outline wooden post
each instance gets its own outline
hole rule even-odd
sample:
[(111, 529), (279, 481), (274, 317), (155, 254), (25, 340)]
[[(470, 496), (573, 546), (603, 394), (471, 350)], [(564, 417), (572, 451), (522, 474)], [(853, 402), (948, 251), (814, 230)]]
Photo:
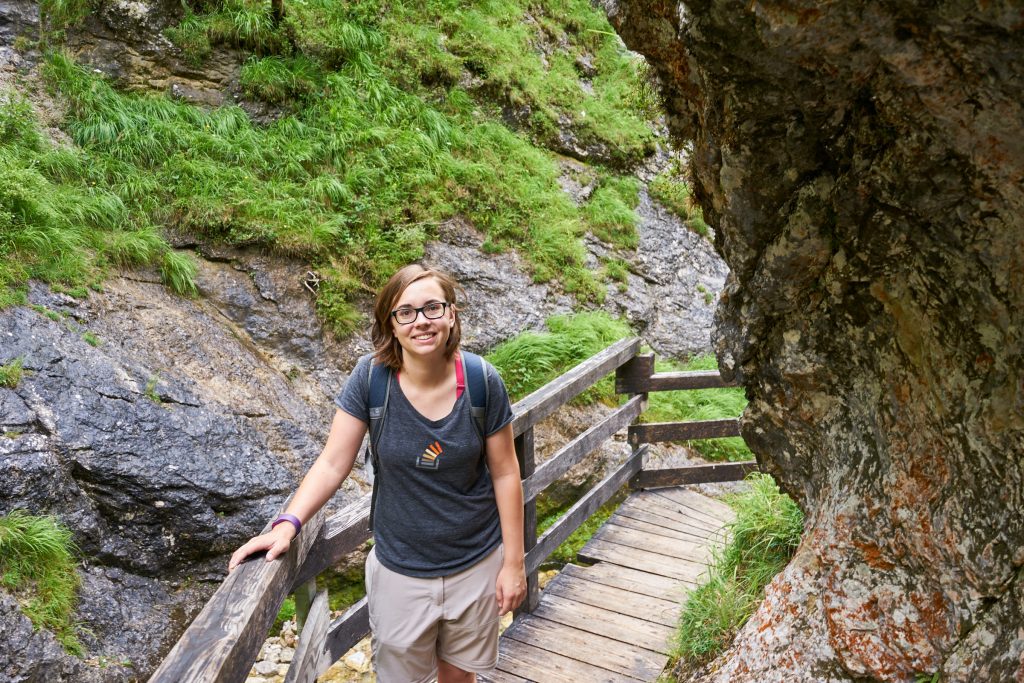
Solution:
[[(525, 479), (534, 473), (535, 469), (534, 432), (531, 426), (515, 439), (515, 447), (520, 469), (520, 478)], [(536, 546), (537, 538), (537, 508), (535, 499), (526, 502), (524, 506), (524, 551), (527, 553)], [(516, 610), (515, 615), (533, 612), (539, 604), (540, 596), (537, 570), (527, 573), (527, 595), (521, 606)]]
[(651, 377), (655, 374), (655, 357), (653, 353), (647, 353), (636, 355), (616, 369), (616, 393), (634, 394), (645, 393)]
[(296, 633), (300, 634), (309, 614), (312, 603), (317, 593), (317, 588), (316, 577), (299, 586), (294, 592), (295, 603)]
[[(651, 353), (638, 354), (619, 367), (616, 371), (616, 392), (644, 396), (644, 408), (646, 408), (647, 395), (645, 390), (655, 372), (655, 355)], [(628, 442), (631, 448), (635, 453), (644, 443), (638, 436), (638, 432), (631, 426), (628, 433)]]
[[(327, 661), (328, 655), (325, 649), (325, 639), (330, 623), (327, 591), (318, 592), (310, 604), (305, 625), (299, 638), (297, 647), (285, 678), (285, 683), (315, 683), (319, 673), (326, 670), (332, 662)], [(308, 584), (303, 586), (304, 590)]]

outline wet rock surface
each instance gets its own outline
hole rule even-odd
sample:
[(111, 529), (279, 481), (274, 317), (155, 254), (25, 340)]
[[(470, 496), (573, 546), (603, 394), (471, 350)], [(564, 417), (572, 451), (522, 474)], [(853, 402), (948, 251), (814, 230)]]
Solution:
[(74, 680), (89, 683), (101, 680), (97, 675), (89, 675), (84, 665), (77, 659), (67, 654), (51, 633), (45, 630), (35, 631), (31, 622), (21, 611), (15, 599), (6, 593), (0, 592), (0, 643), (4, 643), (6, 647), (0, 647), (0, 670), (8, 683), (26, 683), (53, 680)]
[(761, 463), (809, 513), (803, 545), (730, 650), (711, 666), (702, 681), (913, 681), (918, 674), (940, 673), (943, 681), (1024, 680), (1024, 627), (1019, 604), (1024, 541), (1024, 188), (1024, 87), (1024, 16), (1013, 2), (968, 7), (940, 2), (907, 14), (901, 5), (883, 2), (821, 3), (635, 2), (604, 3), (627, 45), (644, 53), (663, 80), (672, 130), (693, 141), (694, 190), (717, 233), (716, 246), (732, 269), (716, 315), (715, 344), (721, 367), (745, 386), (750, 399), (742, 432)]
[[(0, 359), (22, 358), (25, 373), (15, 390), (0, 387), (0, 513), (17, 508), (56, 515), (71, 529), (85, 559), (79, 616), (91, 633), (84, 640), (91, 655), (111, 661), (131, 661), (136, 671), (151, 671), (222, 577), (226, 554), (264, 525), (320, 451), (330, 419), (332, 397), (347, 377), (341, 368), (358, 357), (358, 341), (344, 347), (323, 338), (298, 268), (245, 253), (217, 254), (218, 261), (200, 260), (201, 298), (186, 300), (173, 296), (153, 277), (141, 271), (107, 281), (104, 291), (79, 300), (34, 284), (29, 293), (30, 305), (0, 312)], [(334, 497), (333, 508), (350, 503), (367, 491), (359, 470)]]

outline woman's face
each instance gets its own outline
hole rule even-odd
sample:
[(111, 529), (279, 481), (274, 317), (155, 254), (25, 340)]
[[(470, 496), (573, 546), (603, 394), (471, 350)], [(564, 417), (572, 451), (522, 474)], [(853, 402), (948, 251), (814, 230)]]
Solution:
[[(451, 307), (447, 306), (440, 318), (428, 319), (422, 310), (417, 313), (413, 322), (406, 324), (399, 324), (395, 317), (391, 315), (391, 323), (394, 334), (404, 353), (423, 358), (436, 354), (443, 359), (446, 344), (455, 321)], [(447, 303), (443, 288), (432, 276), (411, 283), (402, 293), (392, 310), (405, 309), (418, 309), (432, 303)]]

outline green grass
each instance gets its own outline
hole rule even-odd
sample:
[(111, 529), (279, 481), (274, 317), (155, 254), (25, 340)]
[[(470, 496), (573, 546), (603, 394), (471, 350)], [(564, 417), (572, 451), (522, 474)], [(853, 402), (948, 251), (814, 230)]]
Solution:
[[(667, 422), (709, 420), (741, 416), (747, 402), (742, 388), (725, 388), (663, 392), (651, 392), (648, 407), (642, 416), (644, 422)], [(724, 438), (684, 442), (688, 446), (698, 450), (706, 459), (735, 461), (750, 460), (754, 458), (741, 437)], [(697, 356), (684, 364), (667, 361), (657, 361), (656, 369), (663, 372), (686, 370), (717, 370), (717, 362), (713, 355)]]
[[(560, 568), (567, 564), (576, 562), (578, 553), (589, 540), (612, 515), (624, 499), (624, 493), (620, 493), (607, 502), (581, 524), (548, 558), (545, 562), (545, 566)], [(538, 537), (559, 520), (572, 505), (555, 508), (545, 504), (546, 499), (543, 494), (538, 499)]]
[(313, 96), (321, 90), (324, 78), (324, 74), (316, 63), (302, 55), (294, 57), (269, 56), (261, 58), (253, 57), (242, 67), (240, 79), (241, 85), (247, 96), (270, 102), (279, 103), (303, 99)]
[[(0, 93), (0, 307), (24, 302), (24, 284), (30, 278), (38, 278), (79, 297), (87, 294), (86, 285), (95, 286), (111, 267), (157, 263), (170, 249), (149, 218), (128, 208), (147, 193), (132, 193), (133, 184), (111, 185), (101, 170), (87, 154), (77, 150), (56, 148), (44, 140), (29, 104), (10, 93)], [(102, 134), (117, 135), (102, 127)]]
[(11, 389), (16, 388), (20, 382), (23, 374), (23, 358), (16, 358), (0, 366), (0, 387), (5, 387)]
[(765, 585), (783, 569), (798, 545), (803, 529), (803, 514), (792, 500), (780, 491), (772, 478), (766, 474), (756, 473), (748, 476), (749, 489), (726, 500), (736, 510), (736, 519), (729, 527), (729, 542), (716, 555), (707, 580), (688, 595), (680, 621), (675, 655), (698, 665), (711, 659), (726, 648), (763, 599)]
[(188, 8), (180, 25), (165, 30), (166, 37), (180, 49), (191, 64), (198, 66), (210, 55), (214, 46), (220, 45), (248, 50), (258, 55), (285, 53), (290, 51), (291, 45), (286, 26), (275, 26), (272, 20), (269, 2), (254, 0), (224, 0), (208, 3), (209, 12), (197, 13)]
[(709, 228), (704, 220), (702, 208), (695, 204), (688, 185), (682, 176), (682, 171), (677, 165), (661, 173), (649, 184), (650, 195), (679, 217), (689, 229), (703, 237), (709, 237)]
[[(377, 70), (350, 67), (325, 76), (325, 91), (300, 112), (264, 128), (253, 126), (239, 108), (228, 107), (208, 112), (163, 98), (121, 94), (62, 55), (52, 55), (45, 68), (48, 80), (70, 103), (68, 130), (82, 150), (36, 150), (34, 165), (25, 143), (18, 147), (29, 183), (15, 199), (29, 207), (18, 209), (26, 240), (36, 226), (57, 222), (68, 227), (52, 241), (21, 249), (47, 260), (30, 274), (17, 259), (5, 260), (0, 279), (12, 290), (32, 275), (73, 285), (101, 279), (105, 266), (159, 263), (166, 283), (180, 293), (194, 292), (194, 269), (169, 248), (154, 226), (167, 226), (184, 233), (234, 244), (255, 245), (305, 259), (328, 277), (317, 303), (329, 326), (343, 333), (357, 321), (348, 300), (355, 293), (379, 286), (397, 267), (419, 257), (433, 226), (452, 215), (463, 214), (487, 233), (489, 250), (518, 248), (525, 254), (536, 281), (556, 281), (582, 301), (599, 300), (604, 291), (586, 267), (582, 244), (583, 216), (558, 186), (559, 166), (551, 156), (495, 122), (470, 123), (471, 115), (458, 113), (467, 100), (455, 91), (445, 102), (449, 115), (394, 87)], [(36, 207), (43, 197), (80, 199), (84, 193), (91, 201)]]
[[(381, 62), (402, 88), (423, 91), (434, 97), (468, 82), (478, 105), (496, 114), (499, 102), (531, 113), (521, 124), (540, 145), (555, 145), (559, 126), (570, 123), (581, 143), (606, 145), (614, 164), (630, 164), (654, 148), (651, 129), (645, 118), (651, 112), (637, 95), (647, 84), (643, 63), (625, 51), (601, 11), (586, 0), (548, 0), (541, 4), (517, 0), (486, 0), (469, 4), (452, 0), (403, 0), (388, 2), (364, 0), (345, 4), (346, 20), (375, 28), (388, 39), (380, 54)], [(593, 94), (588, 94), (581, 85), (582, 63), (590, 62)]]
[(147, 381), (144, 391), (144, 396), (154, 403), (160, 405), (162, 401), (156, 389), (160, 381), (159, 374), (150, 377)]
[(629, 177), (610, 177), (603, 180), (598, 186), (583, 209), (587, 224), (595, 236), (616, 247), (633, 250), (639, 245), (639, 235), (637, 231), (637, 218), (635, 210), (639, 202), (639, 180)]
[(74, 616), (79, 580), (75, 570), (75, 548), (70, 531), (52, 517), (30, 515), (19, 509), (0, 517), (0, 586), (14, 594), (23, 610), (35, 627), (49, 629), (68, 652), (80, 657), (84, 650), (77, 637)]
[(617, 283), (617, 289), (621, 292), (625, 292), (628, 288), (627, 284), (630, 271), (629, 263), (624, 260), (612, 258), (603, 260), (603, 278)]
[[(546, 320), (547, 332), (527, 331), (500, 345), (488, 354), (487, 359), (498, 369), (514, 402), (522, 398), (613, 343), (631, 335), (629, 325), (600, 311), (566, 316), (556, 316)], [(613, 378), (608, 377), (580, 396), (584, 403), (602, 400), (610, 403), (615, 400)]]
[(83, 19), (89, 11), (89, 0), (40, 0), (40, 14), (44, 27), (48, 30), (60, 30)]
[(59, 312), (51, 310), (44, 306), (36, 305), (31, 305), (31, 308), (40, 314), (45, 316), (52, 321), (57, 322), (61, 321), (63, 317)]

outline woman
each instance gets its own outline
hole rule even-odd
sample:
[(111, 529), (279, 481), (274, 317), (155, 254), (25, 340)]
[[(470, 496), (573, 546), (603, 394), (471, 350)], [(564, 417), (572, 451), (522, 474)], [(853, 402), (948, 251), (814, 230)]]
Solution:
[(283, 514), (268, 533), (253, 538), (231, 555), (229, 572), (248, 555), (266, 549), (268, 562), (284, 554), (301, 527), (336, 491), (352, 468), (369, 423), (369, 363), (383, 363), (391, 368), (388, 407), (376, 453), (377, 473), (373, 518), (375, 544), (365, 564), (375, 669), (381, 683), (405, 683), (438, 679), (438, 683), (474, 682), (476, 673), (492, 669), (497, 661), (498, 617), (521, 604), (526, 590), (523, 542), (522, 494), (511, 424), (512, 414), (504, 384), (492, 366), (485, 364), (489, 393), (482, 441), (461, 383), (458, 348), (461, 332), (453, 279), (438, 271), (411, 264), (396, 272), (377, 296), (372, 334), (374, 354), (361, 358), (339, 398), (327, 443)]

